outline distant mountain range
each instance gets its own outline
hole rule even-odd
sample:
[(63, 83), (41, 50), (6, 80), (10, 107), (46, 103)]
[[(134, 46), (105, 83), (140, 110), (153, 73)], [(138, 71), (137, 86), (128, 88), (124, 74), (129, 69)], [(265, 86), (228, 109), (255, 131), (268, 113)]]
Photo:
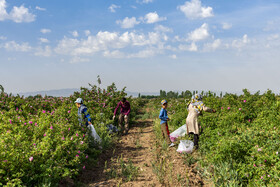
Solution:
[[(43, 96), (47, 95), (48, 96), (60, 97), (60, 96), (64, 97), (68, 97), (74, 93), (75, 92), (81, 90), (78, 88), (71, 88), (67, 89), (63, 89), (53, 90), (44, 91), (28, 92), (18, 93), (19, 95), (23, 95), (25, 97), (38, 95), (38, 94)], [(130, 96), (134, 97), (138, 97), (139, 92), (134, 92), (126, 91), (127, 95)], [(139, 94), (144, 95), (159, 95), (159, 92), (142, 92)]]

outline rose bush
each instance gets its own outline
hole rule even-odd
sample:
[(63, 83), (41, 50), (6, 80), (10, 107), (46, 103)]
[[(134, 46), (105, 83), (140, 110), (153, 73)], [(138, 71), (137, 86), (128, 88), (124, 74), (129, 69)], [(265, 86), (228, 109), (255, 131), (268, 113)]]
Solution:
[[(216, 114), (203, 112), (203, 115), (199, 117), (201, 124), (201, 133), (199, 141), (200, 146), (199, 150), (205, 159), (199, 161), (202, 167), (210, 167), (213, 174), (213, 180), (216, 186), (250, 186), (254, 185), (259, 186), (277, 186), (280, 181), (280, 158), (279, 154), (280, 140), (280, 98), (274, 94), (269, 90), (262, 95), (258, 92), (252, 95), (248, 90), (243, 90), (243, 95), (227, 94), (222, 97), (217, 97), (210, 93), (206, 94), (203, 99), (205, 105), (216, 110)], [(169, 128), (171, 132), (175, 130), (186, 123), (188, 99), (168, 99), (169, 104), (167, 109), (168, 114), (171, 119), (169, 123)], [(161, 107), (160, 102), (162, 98), (150, 100), (150, 105), (153, 109), (155, 118), (158, 118), (158, 114)]]
[[(96, 86), (91, 86), (90, 89), (82, 87), (80, 92), (75, 92), (71, 97), (43, 97), (39, 95), (25, 98), (20, 96), (15, 96), (2, 93), (0, 96), (0, 159), (0, 185), (14, 185), (33, 186), (45, 184), (54, 184), (64, 177), (71, 177), (77, 174), (82, 168), (85, 169), (85, 160), (90, 156), (96, 157), (101, 151), (93, 144), (92, 138), (88, 136), (89, 132), (87, 128), (79, 125), (76, 107), (74, 101), (79, 97), (83, 98), (84, 102), (87, 106), (94, 125), (98, 133), (102, 139), (102, 147), (105, 149), (112, 145), (112, 136), (107, 132), (106, 125), (112, 122), (113, 110), (122, 97), (126, 96), (124, 89), (118, 92), (114, 84), (113, 84), (106, 89), (102, 89)], [(136, 112), (137, 107), (132, 105), (131, 117), (133, 118)]]

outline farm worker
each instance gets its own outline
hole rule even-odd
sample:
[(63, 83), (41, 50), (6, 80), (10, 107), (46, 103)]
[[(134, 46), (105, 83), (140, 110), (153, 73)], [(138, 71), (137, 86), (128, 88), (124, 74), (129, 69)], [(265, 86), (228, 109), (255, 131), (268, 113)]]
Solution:
[(194, 145), (198, 150), (199, 144), (198, 146), (199, 136), (199, 128), (200, 124), (198, 120), (198, 118), (202, 111), (215, 113), (216, 111), (210, 108), (206, 107), (202, 101), (202, 95), (198, 94), (195, 94), (192, 98), (192, 99), (188, 106), (188, 115), (186, 119), (187, 130), (187, 134), (194, 134)]
[[(125, 135), (128, 134), (129, 128), (129, 115), (131, 110), (130, 105), (130, 103), (125, 99), (127, 98), (122, 98), (122, 99), (118, 104), (114, 111), (113, 121), (115, 119), (117, 111), (118, 111), (119, 107), (121, 108), (120, 110), (119, 121), (119, 125), (121, 128), (121, 133), (125, 132), (124, 133)], [(125, 123), (125, 125), (123, 125), (123, 120)]]
[(89, 124), (93, 124), (91, 122), (91, 120), (90, 116), (87, 110), (87, 108), (83, 103), (83, 102), (82, 98), (77, 98), (75, 102), (76, 105), (78, 109), (79, 123), (82, 126), (86, 125), (87, 127)]
[(167, 110), (166, 110), (168, 106), (168, 104), (166, 100), (162, 100), (161, 103), (162, 107), (160, 111), (159, 118), (160, 120), (161, 118), (161, 122), (160, 122), (162, 134), (166, 141), (166, 142), (169, 146), (170, 147), (174, 146), (175, 144), (171, 142), (170, 137), (169, 138), (170, 133), (168, 127), (168, 123), (166, 122), (170, 120), (167, 114)]

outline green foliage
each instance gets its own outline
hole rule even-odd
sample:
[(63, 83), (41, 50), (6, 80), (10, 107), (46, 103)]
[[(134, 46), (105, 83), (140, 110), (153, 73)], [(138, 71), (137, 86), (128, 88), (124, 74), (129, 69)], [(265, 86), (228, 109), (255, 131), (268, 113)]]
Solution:
[[(280, 98), (269, 90), (262, 95), (258, 92), (254, 94), (245, 89), (242, 95), (230, 94), (226, 93), (223, 97), (216, 97), (212, 92), (203, 92), (204, 96), (203, 100), (205, 105), (216, 110), (216, 114), (210, 113), (203, 113), (199, 118), (201, 126), (201, 133), (199, 142), (200, 146), (199, 150), (205, 160), (202, 162), (205, 167), (213, 167), (214, 185), (221, 186), (278, 186), (280, 179), (280, 113)], [(168, 124), (171, 132), (186, 123), (186, 119), (188, 114), (187, 107), (188, 99), (182, 99), (168, 99), (168, 114), (171, 120)], [(151, 99), (149, 105), (153, 110), (157, 119), (161, 108), (160, 103), (160, 99)], [(191, 157), (186, 160), (190, 165), (193, 161)]]
[[(78, 174), (79, 171), (85, 167), (88, 158), (97, 158), (101, 151), (89, 134), (88, 128), (79, 126), (77, 111), (74, 101), (79, 97), (83, 98), (84, 102), (87, 106), (96, 130), (102, 140), (101, 146), (105, 149), (112, 146), (112, 137), (107, 130), (106, 125), (112, 123), (113, 110), (122, 97), (126, 95), (124, 90), (118, 91), (113, 83), (107, 90), (91, 85), (91, 89), (81, 88), (81, 92), (75, 92), (71, 97), (43, 97), (40, 95), (25, 98), (20, 96), (14, 96), (2, 93), (0, 97), (0, 185), (17, 186), (23, 185), (28, 186), (42, 186), (47, 185), (52, 186), (58, 182), (62, 177), (72, 177)], [(131, 114), (132, 121), (138, 109), (134, 104), (140, 104), (140, 101), (134, 101), (128, 97), (132, 107)]]

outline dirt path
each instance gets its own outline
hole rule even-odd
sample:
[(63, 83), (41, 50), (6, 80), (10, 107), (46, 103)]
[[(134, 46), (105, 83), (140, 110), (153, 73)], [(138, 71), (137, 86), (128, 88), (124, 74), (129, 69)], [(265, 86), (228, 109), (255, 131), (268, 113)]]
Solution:
[[(143, 121), (139, 120), (130, 130), (128, 135), (122, 136), (114, 149), (106, 153), (100, 160), (97, 167), (96, 167), (91, 170), (84, 171), (82, 175), (80, 180), (87, 186), (119, 186), (117, 185), (126, 186), (161, 186), (157, 179), (157, 177), (152, 170), (151, 163), (154, 157), (153, 155), (152, 146), (154, 144), (153, 131), (153, 120), (147, 120)], [(114, 178), (110, 179), (110, 175), (112, 175), (112, 170), (116, 170), (120, 164), (120, 159), (127, 163), (131, 160), (133, 166), (138, 167), (139, 173), (137, 179), (129, 182), (123, 181), (123, 178)], [(106, 160), (108, 164), (105, 164)], [(107, 167), (103, 166), (107, 165)]]
[[(186, 158), (186, 155), (178, 154), (176, 151), (177, 146), (172, 148), (162, 149), (162, 142), (156, 140), (153, 127), (153, 122), (150, 118), (146, 120), (138, 120), (136, 124), (131, 129), (128, 135), (122, 136), (114, 149), (103, 153), (96, 166), (85, 170), (79, 178), (82, 186), (122, 186), (126, 187), (131, 186), (211, 186), (204, 183), (200, 176), (199, 170), (196, 168), (196, 164), (192, 159)], [(131, 181), (127, 180), (129, 175), (133, 177), (132, 171), (136, 171), (138, 166), (138, 173), (137, 177)], [(121, 170), (121, 165), (125, 168), (133, 168), (127, 173)]]

